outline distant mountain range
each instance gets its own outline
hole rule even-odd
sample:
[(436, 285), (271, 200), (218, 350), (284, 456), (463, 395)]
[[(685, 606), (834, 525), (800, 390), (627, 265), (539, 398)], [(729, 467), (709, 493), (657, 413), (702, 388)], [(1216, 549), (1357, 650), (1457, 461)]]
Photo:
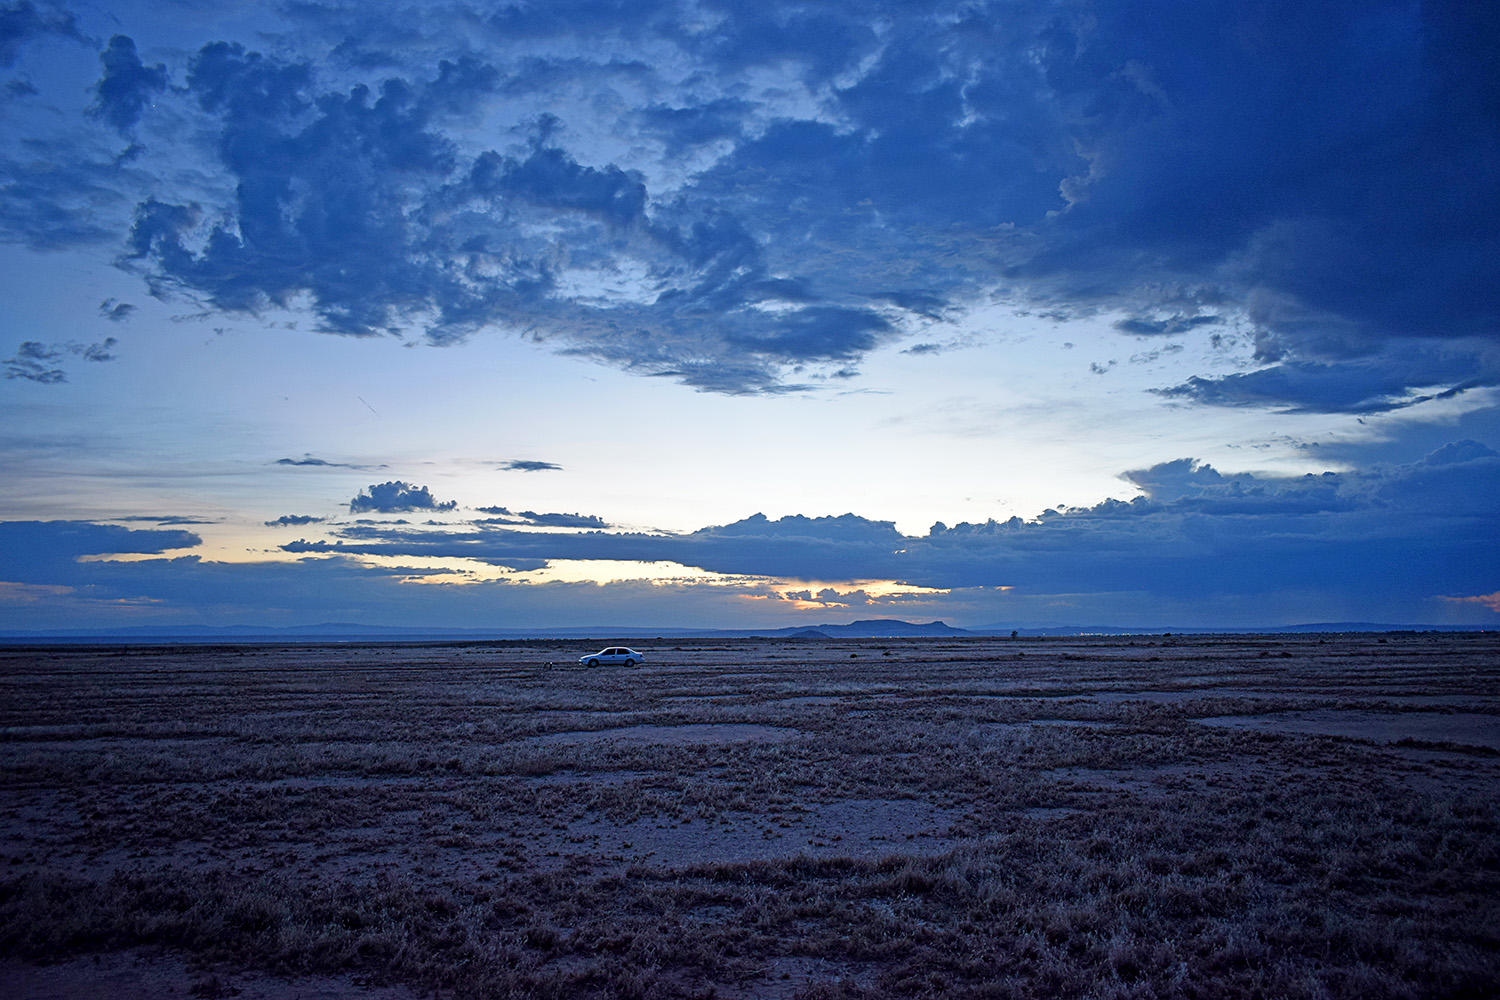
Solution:
[(942, 621), (915, 623), (892, 619), (869, 619), (846, 623), (764, 629), (713, 629), (674, 627), (612, 626), (465, 629), (407, 627), (336, 623), (283, 627), (248, 625), (218, 627), (200, 626), (143, 626), (121, 629), (0, 630), (0, 643), (153, 643), (398, 642), (456, 642), (517, 639), (572, 639), (602, 641), (655, 638), (776, 638), (813, 640), (883, 638), (1009, 636), (1013, 630), (1021, 637), (1051, 637), (1104, 635), (1217, 634), (1275, 634), (1434, 631), (1452, 632), (1485, 630), (1480, 626), (1351, 622), (1316, 623), (1237, 629), (1190, 627), (1069, 626), (1025, 627), (1006, 624), (970, 629), (955, 628)]

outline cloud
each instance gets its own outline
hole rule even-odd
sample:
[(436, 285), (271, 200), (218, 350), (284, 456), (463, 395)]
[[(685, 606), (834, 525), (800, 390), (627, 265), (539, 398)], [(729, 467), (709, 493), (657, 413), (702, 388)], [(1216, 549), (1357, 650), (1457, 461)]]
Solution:
[(377, 468), (383, 468), (383, 466), (372, 466), (350, 463), (334, 462), (308, 455), (304, 455), (301, 459), (285, 458), (278, 459), (272, 464), (289, 467), (328, 468), (362, 469)]
[(563, 467), (551, 462), (535, 460), (514, 459), (505, 462), (499, 467), (505, 471), (520, 471), (524, 472), (547, 471), (560, 471)]
[(417, 487), (402, 481), (390, 481), (382, 484), (374, 484), (364, 489), (349, 502), (350, 513), (373, 512), (387, 513), (419, 510), (446, 511), (456, 509), (456, 501), (438, 502), (425, 486)]
[(1450, 398), (1478, 388), (1500, 385), (1500, 367), (1490, 371), (1472, 359), (1436, 356), (1420, 349), (1407, 348), (1401, 365), (1391, 356), (1334, 363), (1288, 361), (1254, 371), (1209, 378), (1194, 376), (1179, 385), (1150, 390), (1165, 398), (1224, 406), (1248, 406), (1274, 408), (1293, 413), (1338, 413), (1365, 414), (1393, 412), (1436, 399)]
[(49, 5), (38, 6), (28, 0), (0, 5), (0, 67), (8, 67), (14, 64), (23, 45), (32, 39), (52, 35), (83, 41), (72, 14)]
[(477, 522), (483, 524), (522, 524), (543, 527), (550, 527), (584, 529), (605, 529), (611, 526), (599, 516), (574, 513), (538, 513), (530, 510), (513, 512), (504, 507), (492, 506), (474, 508), (479, 512), (493, 515), (493, 519)]
[(136, 307), (130, 303), (119, 302), (112, 297), (101, 302), (99, 306), (99, 314), (112, 322), (121, 322), (127, 320), (132, 313), (136, 311)]
[[(212, 157), (212, 183), (179, 186), (90, 153), (97, 136), (31, 137), (0, 164), (0, 225), (8, 238), (50, 248), (114, 242), (154, 295), (180, 294), (226, 315), (306, 307), (323, 331), (355, 336), (417, 333), (440, 346), (486, 330), (523, 332), (554, 349), (714, 393), (779, 393), (821, 384), (879, 348), (994, 297), (1057, 317), (1108, 316), (1126, 336), (1179, 337), (1221, 321), (1247, 330), (1268, 373), (1205, 371), (1164, 391), (1182, 404), (1372, 413), (1500, 383), (1496, 338), (1500, 205), (1493, 197), (1497, 123), (1491, 55), (1500, 20), (1493, 4), (1330, 3), (1292, 7), (1209, 3), (1184, 16), (1175, 4), (1096, 0), (1083, 6), (875, 3), (710, 5), (691, 19), (676, 4), (581, 4), (368, 11), (311, 2), (284, 6), (266, 53), (214, 38), (169, 66), (146, 66), (123, 34), (106, 48), (93, 128), (123, 132), (152, 128), (151, 100), (194, 127), (148, 138), (184, 162)], [(0, 60), (11, 64), (39, 34), (77, 34), (67, 16), (23, 2), (3, 8)]]
[(1430, 453), (1423, 460), (1423, 465), (1451, 465), (1482, 461), (1500, 457), (1500, 453), (1477, 441), (1467, 440), (1450, 442)]
[(636, 118), (645, 132), (659, 136), (673, 152), (679, 152), (700, 145), (737, 137), (744, 129), (754, 108), (748, 101), (723, 96), (695, 106), (671, 107), (661, 104), (654, 104), (636, 112)]
[(124, 35), (114, 35), (100, 57), (104, 72), (95, 88), (97, 99), (90, 111), (110, 124), (122, 135), (129, 135), (138, 121), (145, 106), (167, 87), (167, 76), (164, 64), (146, 66), (140, 61), (133, 39)]
[(1461, 443), (1427, 460), (1365, 472), (1284, 477), (1223, 473), (1187, 458), (1128, 473), (1125, 479), (1142, 492), (1134, 501), (1107, 500), (1093, 507), (1045, 511), (1038, 519), (935, 526), (924, 536), (903, 536), (892, 523), (855, 516), (767, 518), (760, 515), (683, 534), (630, 532), (541, 533), (481, 522), (462, 532), (364, 525), (340, 529), (334, 541), (299, 541), (282, 546), (287, 552), (396, 556), (438, 556), (502, 562), (517, 559), (671, 561), (723, 574), (807, 580), (891, 580), (927, 588), (1012, 587), (1025, 594), (1145, 592), (1186, 604), (1218, 598), (1263, 599), (1291, 590), (1354, 603), (1402, 600), (1411, 607), (1443, 594), (1488, 591), (1500, 553), (1500, 457), (1477, 443)]
[[(367, 520), (334, 526), (330, 540), (298, 539), (280, 546), (297, 563), (224, 564), (183, 556), (124, 562), (79, 559), (116, 554), (159, 555), (200, 544), (199, 536), (183, 530), (138, 530), (89, 522), (0, 522), (0, 581), (20, 585), (25, 624), (80, 615), (85, 600), (91, 617), (149, 612), (194, 622), (215, 614), (226, 620), (356, 620), (464, 625), (505, 607), (549, 625), (566, 617), (629, 608), (634, 620), (738, 622), (752, 605), (771, 620), (794, 612), (791, 603), (952, 618), (975, 624), (1033, 620), (1239, 626), (1313, 620), (1480, 621), (1494, 610), (1500, 551), (1500, 454), (1480, 442), (1461, 439), (1412, 462), (1351, 472), (1289, 477), (1225, 472), (1187, 458), (1126, 473), (1136, 498), (1048, 511), (1034, 519), (934, 525), (924, 534), (905, 535), (890, 522), (853, 515), (752, 517), (682, 533), (607, 530), (591, 515), (480, 508), (495, 521), (413, 524)], [(507, 571), (538, 569), (561, 560), (673, 562), (720, 575), (700, 586), (654, 583), (576, 586), (510, 582), (459, 585), (464, 569), (434, 578), (432, 568), (403, 566), (430, 557), (474, 560)], [(425, 488), (394, 481), (363, 492), (365, 510), (452, 510)], [(921, 591), (887, 598), (863, 581), (891, 581)], [(307, 515), (285, 515), (269, 527), (318, 522)], [(387, 557), (379, 567), (359, 564), (366, 556)]]
[(66, 372), (58, 363), (68, 356), (80, 357), (87, 361), (102, 362), (115, 360), (116, 356), (112, 352), (117, 342), (116, 338), (108, 337), (102, 341), (90, 344), (71, 343), (51, 344), (35, 341), (24, 341), (18, 347), (15, 355), (3, 362), (6, 379), (22, 379), (44, 384), (56, 384), (68, 381)]
[(1489, 594), (1464, 596), (1442, 596), (1441, 600), (1454, 603), (1465, 604), (1477, 604), (1500, 615), (1500, 590)]
[(580, 165), (562, 150), (538, 145), (523, 162), (491, 152), (484, 153), (474, 162), (468, 182), (475, 193), (485, 197), (506, 196), (546, 208), (580, 212), (598, 217), (614, 225), (627, 226), (640, 220), (646, 203), (646, 189), (640, 179), (612, 166), (601, 170)]
[(212, 520), (188, 516), (174, 515), (134, 515), (112, 518), (110, 520), (121, 522), (148, 522), (163, 525), (204, 525), (218, 522)]
[[(186, 557), (125, 562), (89, 562), (70, 567), (71, 585), (0, 583), (0, 626), (19, 629), (76, 628), (81, 620), (98, 626), (184, 623), (232, 625), (251, 620), (274, 625), (305, 625), (327, 620), (382, 625), (473, 627), (475, 622), (502, 621), (511, 627), (573, 625), (654, 620), (664, 606), (671, 608), (673, 619), (706, 623), (721, 621), (781, 624), (781, 610), (739, 598), (742, 592), (771, 598), (764, 588), (735, 589), (704, 582), (626, 581), (605, 585), (586, 583), (521, 584), (503, 580), (458, 584), (433, 581), (431, 571), (367, 566), (339, 557), (311, 558), (294, 562), (224, 563)], [(535, 563), (523, 563), (516, 569), (534, 569)]]
[(1117, 321), (1113, 324), (1114, 328), (1125, 333), (1144, 336), (1168, 336), (1186, 333), (1202, 326), (1222, 323), (1222, 318), (1215, 315), (1190, 315), (1175, 314), (1161, 318), (1132, 317)]
[(794, 311), (772, 331), (734, 335), (731, 342), (751, 353), (798, 361), (851, 360), (862, 356), (875, 346), (879, 334), (890, 330), (890, 323), (881, 317), (868, 311), (842, 308), (812, 307)]
[(194, 547), (202, 543), (199, 535), (183, 530), (146, 530), (76, 521), (0, 521), (0, 580), (49, 585), (70, 585), (80, 579), (79, 557), (121, 554), (159, 554), (170, 550)]
[(283, 515), (275, 519), (263, 523), (268, 527), (278, 527), (301, 526), (309, 524), (325, 522), (326, 518), (307, 515)]

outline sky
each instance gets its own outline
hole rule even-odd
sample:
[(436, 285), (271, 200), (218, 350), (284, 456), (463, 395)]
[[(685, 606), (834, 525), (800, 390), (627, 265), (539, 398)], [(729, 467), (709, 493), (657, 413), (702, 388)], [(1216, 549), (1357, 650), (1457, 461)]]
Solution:
[(1500, 625), (1500, 6), (1462, 2), (733, 2), (718, 0), (192, 3), (0, 1), (0, 630), (359, 623), (469, 629), (609, 625), (754, 628), (890, 617), (976, 628), (1092, 626), (1249, 628), (1320, 621)]

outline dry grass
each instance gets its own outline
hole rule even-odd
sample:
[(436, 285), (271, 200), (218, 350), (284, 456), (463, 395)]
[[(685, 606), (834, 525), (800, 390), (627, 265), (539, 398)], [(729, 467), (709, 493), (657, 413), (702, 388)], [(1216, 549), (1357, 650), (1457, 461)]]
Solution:
[[(1488, 636), (658, 643), (648, 669), (546, 669), (575, 655), (563, 645), (0, 650), (0, 955), (37, 962), (145, 947), (185, 956), (206, 969), (356, 975), (454, 997), (1166, 997), (1490, 997), (1500, 974), (1500, 763), (1483, 723), (1500, 720), (1500, 642)], [(1343, 719), (1342, 736), (1204, 725), (1205, 718), (1286, 713)], [(1463, 739), (1432, 739), (1446, 716), (1464, 722)], [(1363, 736), (1347, 723), (1374, 711), (1382, 728)]]

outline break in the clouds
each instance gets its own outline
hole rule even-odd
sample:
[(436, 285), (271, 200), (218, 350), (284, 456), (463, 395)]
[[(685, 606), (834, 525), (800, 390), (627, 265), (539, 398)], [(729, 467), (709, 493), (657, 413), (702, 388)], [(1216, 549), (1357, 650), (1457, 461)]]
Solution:
[[(30, 569), (0, 577), (0, 613), (291, 616), (337, 620), (504, 621), (512, 611), (560, 620), (624, 609), (658, 623), (680, 620), (671, 602), (741, 620), (842, 603), (969, 622), (1111, 619), (1259, 624), (1305, 617), (1486, 622), (1493, 614), (1500, 384), (1499, 7), (1477, 3), (1089, 0), (787, 3), (695, 0), (353, 4), (339, 0), (205, 7), (0, 0), (0, 269), (12, 339), (0, 350), (6, 521)], [(179, 509), (213, 512), (193, 535), (127, 531), (128, 519)]]
[(524, 515), (455, 532), (365, 524), (340, 528), (334, 541), (286, 543), (285, 552), (459, 558), (506, 563), (514, 559), (669, 561), (718, 573), (805, 580), (890, 580), (922, 588), (1015, 588), (1032, 594), (1144, 592), (1175, 600), (1215, 594), (1241, 601), (1286, 590), (1385, 599), (1396, 591), (1415, 601), (1488, 588), (1500, 563), (1500, 455), (1475, 441), (1442, 448), (1418, 463), (1361, 474), (1323, 474), (1289, 478), (1222, 474), (1208, 465), (1182, 459), (1126, 475), (1142, 494), (1131, 502), (1111, 500), (1090, 508), (1045, 511), (1038, 519), (933, 526), (925, 536), (903, 536), (892, 523), (856, 516), (767, 518), (761, 515), (684, 534), (588, 531), (564, 535), (517, 530), (503, 525), (528, 523)]
[[(103, 43), (88, 119), (131, 144), (118, 163), (99, 156), (100, 135), (49, 136), (53, 173), (22, 157), (2, 162), (7, 238), (34, 246), (111, 245), (151, 292), (234, 317), (305, 307), (321, 330), (354, 336), (416, 333), (439, 345), (490, 331), (522, 332), (559, 350), (720, 393), (777, 392), (852, 370), (875, 349), (997, 296), (1059, 316), (1119, 313), (1122, 334), (1172, 338), (1213, 323), (1249, 329), (1263, 348), (1255, 373), (1209, 373), (1163, 390), (1196, 405), (1260, 405), (1319, 412), (1368, 412), (1495, 385), (1500, 203), (1494, 198), (1500, 114), (1492, 62), (1500, 21), (1492, 3), (1141, 3), (1137, 2), (752, 4), (686, 1), (633, 4), (456, 4), (437, 9), (307, 3), (283, 8), (280, 28), (244, 38), (203, 38), (190, 50), (122, 32)], [(79, 36), (61, 9), (10, 4), (3, 61), (20, 65), (41, 36)]]
[(364, 489), (349, 502), (349, 512), (354, 513), (371, 512), (384, 513), (418, 511), (431, 511), (436, 512), (451, 511), (457, 507), (457, 501), (440, 502), (431, 493), (427, 486), (417, 486), (401, 481), (389, 481), (381, 484), (374, 484)]
[[(281, 546), (297, 563), (223, 564), (188, 555), (125, 562), (81, 557), (193, 549), (201, 539), (186, 531), (142, 530), (75, 522), (0, 523), (0, 578), (19, 585), (58, 588), (93, 601), (152, 604), (160, 615), (193, 616), (221, 606), (275, 608), (296, 595), (303, 612), (329, 614), (357, 607), (451, 623), (453, 614), (539, 613), (545, 602), (566, 596), (583, 608), (663, 608), (649, 596), (722, 615), (725, 590), (764, 609), (782, 602), (920, 612), (978, 623), (1109, 622), (1123, 615), (1161, 625), (1192, 607), (1205, 625), (1261, 625), (1269, 607), (1304, 620), (1336, 620), (1354, 610), (1484, 613), (1493, 608), (1495, 566), (1500, 565), (1500, 455), (1475, 441), (1448, 445), (1419, 461), (1360, 473), (1281, 477), (1222, 473), (1203, 463), (1182, 459), (1129, 473), (1138, 498), (1043, 513), (1035, 519), (933, 526), (923, 535), (904, 535), (890, 522), (859, 517), (755, 516), (686, 533), (605, 531), (586, 523), (555, 528), (544, 514), (495, 508), (496, 520), (463, 525), (354, 523), (336, 526), (332, 541), (297, 540)], [(511, 574), (538, 570), (555, 562), (678, 563), (716, 576), (664, 586), (619, 582), (588, 587), (482, 578), (461, 566), (483, 564)], [(407, 509), (441, 509), (426, 491), (398, 483), (385, 503)], [(887, 581), (877, 598), (865, 584), (821, 585), (831, 581)], [(432, 558), (460, 562), (444, 571), (415, 567)], [(369, 556), (386, 560), (380, 567), (361, 564)], [(821, 581), (818, 589), (786, 583)]]

